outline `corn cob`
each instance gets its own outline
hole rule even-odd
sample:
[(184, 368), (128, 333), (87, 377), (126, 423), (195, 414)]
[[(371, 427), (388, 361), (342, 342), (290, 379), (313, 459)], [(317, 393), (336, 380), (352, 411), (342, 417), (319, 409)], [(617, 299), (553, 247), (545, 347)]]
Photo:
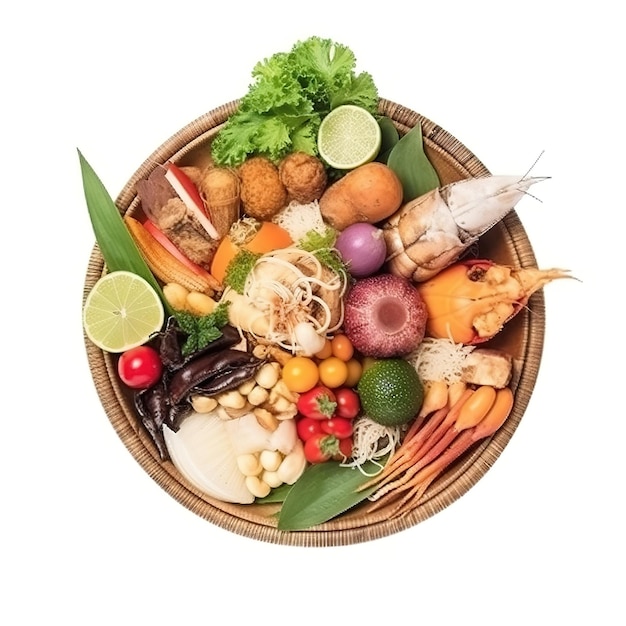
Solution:
[(140, 221), (129, 216), (125, 216), (124, 221), (149, 268), (158, 279), (164, 283), (176, 283), (191, 291), (201, 292), (213, 296), (218, 285), (216, 280), (207, 273), (203, 275), (194, 271), (174, 256), (160, 243), (156, 240)]

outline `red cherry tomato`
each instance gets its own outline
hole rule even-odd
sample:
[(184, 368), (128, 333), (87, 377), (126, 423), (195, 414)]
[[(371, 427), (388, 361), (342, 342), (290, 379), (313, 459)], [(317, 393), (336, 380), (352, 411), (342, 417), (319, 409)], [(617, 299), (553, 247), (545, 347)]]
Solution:
[(333, 455), (333, 460), (342, 462), (351, 457), (352, 455), (353, 440), (351, 436), (350, 438), (340, 439), (339, 442), (339, 448), (338, 452)]
[(345, 439), (350, 437), (353, 433), (353, 428), (352, 421), (346, 418), (334, 417), (327, 420), (321, 421), (321, 428), (323, 432), (333, 435), (339, 439)]
[(163, 366), (158, 352), (154, 349), (148, 346), (143, 345), (131, 349), (122, 353), (118, 361), (118, 374), (121, 380), (129, 387), (135, 389), (145, 389), (155, 384), (159, 379), (162, 373)]
[(297, 419), (296, 424), (297, 433), (300, 439), (305, 442), (312, 436), (323, 432), (321, 426), (321, 420), (308, 417), (301, 417)]
[(334, 390), (334, 391), (337, 404), (336, 415), (343, 418), (352, 419), (357, 416), (361, 408), (360, 399), (357, 393), (352, 388), (344, 387)]
[(337, 437), (322, 432), (313, 435), (304, 442), (304, 453), (307, 461), (314, 464), (326, 462), (339, 453), (340, 447), (340, 441)]

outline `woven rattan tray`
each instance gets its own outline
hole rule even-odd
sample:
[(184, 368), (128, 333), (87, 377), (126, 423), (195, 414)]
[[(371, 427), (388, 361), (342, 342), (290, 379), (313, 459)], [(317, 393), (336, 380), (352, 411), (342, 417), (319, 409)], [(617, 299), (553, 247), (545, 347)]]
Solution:
[[(504, 349), (513, 355), (515, 372), (512, 384), (515, 391), (515, 407), (506, 422), (492, 438), (483, 442), (460, 459), (428, 489), (426, 498), (405, 517), (389, 520), (384, 509), (366, 516), (358, 507), (337, 519), (305, 531), (287, 533), (276, 530), (273, 505), (236, 505), (221, 502), (203, 495), (187, 482), (169, 462), (163, 463), (150, 439), (145, 434), (134, 412), (131, 396), (117, 378), (115, 356), (103, 352), (85, 339), (88, 361), (96, 388), (107, 416), (123, 443), (141, 466), (170, 496), (196, 514), (214, 524), (235, 533), (265, 542), (301, 546), (333, 546), (359, 543), (386, 536), (413, 526), (442, 510), (468, 491), (489, 469), (512, 437), (527, 407), (538, 373), (544, 341), (545, 313), (543, 294), (540, 290), (532, 296), (527, 308), (509, 323), (490, 345)], [(139, 208), (134, 183), (168, 160), (184, 163), (201, 159), (202, 150), (237, 107), (239, 102), (233, 101), (209, 112), (184, 127), (150, 155), (126, 184), (115, 202), (122, 214), (132, 214)], [(427, 153), (444, 184), (460, 179), (490, 174), (485, 166), (460, 142), (436, 124), (411, 110), (382, 98), (379, 111), (392, 119), (401, 134), (418, 124), (422, 125)], [(536, 267), (536, 260), (530, 243), (516, 212), (512, 212), (480, 240), (480, 256), (519, 267)], [(83, 299), (106, 270), (96, 245), (88, 262)]]

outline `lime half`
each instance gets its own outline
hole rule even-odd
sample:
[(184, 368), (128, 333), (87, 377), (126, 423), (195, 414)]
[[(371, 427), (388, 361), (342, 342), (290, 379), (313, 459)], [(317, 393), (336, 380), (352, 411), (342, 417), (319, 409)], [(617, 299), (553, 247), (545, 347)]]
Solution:
[(376, 119), (364, 108), (354, 105), (343, 105), (334, 109), (322, 120), (318, 133), (318, 149), (321, 157), (332, 167), (343, 170), (352, 169), (371, 161), (376, 157), (381, 147), (382, 137), (381, 129)]
[(113, 353), (119, 353), (147, 342), (151, 335), (160, 330), (164, 322), (164, 308), (159, 296), (151, 285), (143, 278), (131, 272), (125, 271), (114, 271), (100, 278), (87, 296), (83, 312), (83, 325), (87, 337), (102, 350)]

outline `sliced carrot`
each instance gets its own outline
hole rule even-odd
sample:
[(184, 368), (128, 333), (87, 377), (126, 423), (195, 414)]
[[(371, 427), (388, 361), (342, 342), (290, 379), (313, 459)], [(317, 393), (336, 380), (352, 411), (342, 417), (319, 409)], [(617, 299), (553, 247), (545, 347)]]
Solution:
[(227, 266), (236, 255), (239, 249), (227, 235), (221, 241), (216, 251), (211, 263), (211, 274), (221, 283), (223, 283)]
[(272, 222), (263, 222), (254, 236), (247, 242), (241, 246), (235, 245), (229, 236), (224, 237), (217, 249), (211, 264), (211, 273), (221, 284), (224, 279), (227, 266), (240, 250), (244, 248), (252, 252), (261, 254), (275, 250), (288, 247), (293, 244), (293, 240), (287, 231), (280, 226)]
[(293, 244), (293, 240), (287, 231), (279, 225), (272, 222), (263, 222), (259, 230), (256, 234), (250, 241), (243, 246), (252, 252), (259, 253), (264, 253), (288, 247)]

